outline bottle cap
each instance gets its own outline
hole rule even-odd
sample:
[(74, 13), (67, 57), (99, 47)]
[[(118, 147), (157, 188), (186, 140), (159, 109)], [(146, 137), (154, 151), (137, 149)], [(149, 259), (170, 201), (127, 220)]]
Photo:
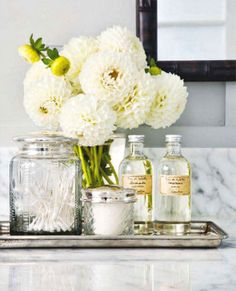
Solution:
[(145, 136), (143, 135), (129, 135), (128, 138), (129, 142), (139, 142), (143, 143), (144, 141)]
[(182, 141), (182, 136), (180, 135), (166, 135), (165, 138), (165, 142), (168, 143), (170, 142), (171, 144), (171, 142), (176, 143), (181, 143)]

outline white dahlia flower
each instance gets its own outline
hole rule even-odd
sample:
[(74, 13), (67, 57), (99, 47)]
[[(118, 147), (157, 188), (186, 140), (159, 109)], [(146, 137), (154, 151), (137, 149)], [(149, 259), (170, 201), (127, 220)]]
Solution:
[(39, 62), (32, 64), (28, 71), (27, 72), (24, 81), (24, 91), (26, 95), (27, 91), (31, 90), (35, 83), (36, 83), (41, 79), (47, 77), (58, 78), (60, 78), (53, 75), (50, 69), (48, 69), (42, 62)]
[(147, 114), (146, 123), (156, 129), (159, 128), (163, 128), (168, 127), (177, 121), (180, 116), (184, 110), (186, 105), (188, 94), (187, 89), (184, 85), (183, 79), (182, 81), (179, 76), (170, 73), (162, 72), (161, 74), (153, 77), (155, 81), (155, 86), (156, 86), (154, 98), (151, 107), (150, 112)]
[(101, 34), (98, 38), (99, 44), (99, 50), (102, 51), (109, 51), (122, 52), (130, 55), (138, 67), (138, 68), (142, 70), (143, 69), (147, 66), (146, 59), (146, 55), (142, 44), (140, 40), (126, 28), (124, 28), (119, 26), (115, 26), (110, 28), (109, 28), (103, 32)]
[(144, 73), (129, 92), (122, 101), (113, 106), (114, 111), (117, 113), (117, 126), (123, 128), (130, 128), (128, 129), (136, 128), (140, 125), (144, 123), (148, 112), (150, 111), (150, 107), (152, 102), (155, 90), (154, 89), (154, 85), (153, 78), (149, 75)]
[(69, 83), (61, 77), (46, 76), (42, 78), (32, 86), (32, 88), (25, 93), (24, 98), (24, 106), (27, 113), (36, 125), (44, 127), (51, 129), (57, 129), (59, 125), (59, 115), (61, 108), (63, 104), (67, 99), (71, 97), (72, 93), (72, 89)]
[(97, 98), (92, 95), (79, 94), (78, 96), (73, 97), (66, 102), (62, 108), (60, 116), (60, 124), (63, 131), (66, 136), (77, 138), (79, 139), (79, 144), (83, 146), (90, 146), (101, 145), (105, 143), (111, 136), (115, 128), (116, 115), (108, 105), (107, 103), (99, 101)]
[(60, 54), (68, 58), (70, 62), (70, 68), (66, 75), (66, 76), (71, 83), (74, 89), (75, 93), (77, 93), (77, 94), (81, 92), (81, 88), (79, 79), (79, 75), (82, 68), (85, 62), (90, 56), (98, 51), (98, 49), (97, 40), (91, 37), (83, 37), (73, 38), (63, 47), (63, 49)]
[(90, 57), (84, 65), (80, 75), (80, 80), (83, 92), (89, 94), (96, 95), (100, 99), (105, 101), (111, 106), (122, 100), (128, 94), (135, 84), (136, 80), (139, 76), (139, 72), (136, 66), (128, 55), (124, 53), (110, 52), (100, 52)]

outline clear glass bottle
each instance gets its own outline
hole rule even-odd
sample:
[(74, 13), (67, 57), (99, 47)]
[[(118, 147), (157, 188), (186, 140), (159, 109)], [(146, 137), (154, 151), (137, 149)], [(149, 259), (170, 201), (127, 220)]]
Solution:
[(182, 234), (189, 231), (191, 218), (191, 170), (189, 162), (181, 155), (181, 145), (182, 137), (179, 135), (166, 135), (166, 153), (159, 163), (158, 172), (158, 184), (157, 207), (157, 221), (155, 225), (157, 232), (166, 233)]
[(14, 139), (21, 144), (18, 154), (11, 160), (10, 167), (10, 232), (15, 235), (38, 234), (81, 234), (82, 229), (81, 206), (81, 177), (80, 162), (73, 152), (73, 146), (77, 141), (59, 135), (57, 133), (45, 132)]
[(143, 151), (144, 135), (128, 135), (129, 143), (129, 153), (127, 157), (122, 161), (119, 167), (119, 180), (121, 185), (126, 188), (130, 188), (136, 190), (137, 194), (137, 201), (135, 204), (135, 209), (134, 213), (135, 221), (135, 233), (146, 234), (151, 232), (152, 214), (152, 185), (153, 169), (152, 162), (144, 155)]

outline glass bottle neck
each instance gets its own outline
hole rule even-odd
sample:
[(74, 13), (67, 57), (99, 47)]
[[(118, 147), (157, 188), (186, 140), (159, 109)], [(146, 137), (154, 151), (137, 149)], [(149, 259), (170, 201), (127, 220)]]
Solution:
[(181, 144), (179, 143), (167, 143), (166, 146), (166, 154), (169, 156), (181, 156)]
[(142, 156), (143, 154), (143, 147), (144, 149), (143, 143), (139, 142), (131, 142), (129, 146), (129, 154), (132, 156)]

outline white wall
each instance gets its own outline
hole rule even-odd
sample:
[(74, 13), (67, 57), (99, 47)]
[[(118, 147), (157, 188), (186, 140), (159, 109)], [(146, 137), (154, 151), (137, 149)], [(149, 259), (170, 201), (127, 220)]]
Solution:
[(32, 0), (0, 0), (0, 19), (1, 59), (0, 82), (0, 146), (11, 144), (12, 136), (26, 132), (35, 128), (34, 127), (24, 111), (22, 103), (23, 92), (22, 84), (25, 72), (28, 67), (18, 56), (17, 49), (19, 45), (26, 41), (31, 33), (34, 32), (36, 36), (43, 36), (46, 42), (51, 45), (60, 45), (68, 41), (72, 36), (81, 35), (95, 35), (101, 32), (105, 28), (114, 24), (120, 24), (126, 26), (130, 29), (135, 32), (135, 0), (98, 0)]
[[(0, 146), (11, 145), (12, 136), (36, 129), (24, 111), (22, 103), (23, 95), (22, 84), (25, 72), (28, 67), (18, 56), (17, 47), (26, 40), (33, 31), (36, 36), (43, 36), (46, 42), (51, 45), (60, 45), (68, 41), (72, 36), (81, 35), (95, 35), (107, 27), (116, 24), (126, 26), (135, 33), (135, 0), (19, 0), (0, 0), (0, 26), (1, 48), (0, 93)], [(173, 57), (180, 52), (185, 59), (200, 54), (203, 59), (209, 52), (214, 59), (213, 52), (219, 57), (225, 54), (231, 57), (236, 50), (236, 35), (231, 28), (234, 22), (235, 16), (228, 17), (226, 11), (232, 11), (236, 16), (236, 0), (159, 0), (159, 16), (160, 26), (158, 43), (163, 57), (168, 58), (169, 52)], [(157, 142), (158, 138), (167, 132), (179, 132), (186, 135), (187, 146), (234, 146), (236, 142), (236, 137), (231, 138), (231, 127), (236, 125), (235, 111), (236, 105), (235, 99), (236, 93), (235, 84), (211, 83), (202, 84), (188, 84), (190, 93), (187, 109), (175, 127), (161, 131), (151, 131), (145, 127), (139, 129), (150, 135), (150, 146), (161, 146), (162, 138)], [(191, 42), (189, 37), (195, 28), (194, 44), (193, 49), (190, 48)], [(207, 130), (208, 134), (204, 140), (199, 143), (199, 136)], [(204, 40), (204, 49), (200, 50), (203, 42), (199, 39), (200, 35)], [(175, 46), (169, 44), (174, 40)], [(215, 137), (218, 132), (221, 138)], [(181, 39), (176, 41), (176, 37)]]

